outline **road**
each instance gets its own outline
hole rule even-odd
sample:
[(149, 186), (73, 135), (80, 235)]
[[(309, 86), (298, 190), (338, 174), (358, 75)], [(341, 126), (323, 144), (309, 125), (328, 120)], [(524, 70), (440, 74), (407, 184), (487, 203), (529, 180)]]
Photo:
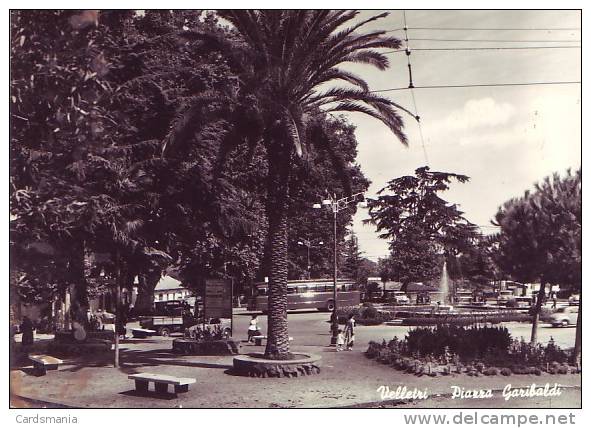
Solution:
[[(304, 346), (324, 346), (330, 343), (329, 318), (331, 314), (314, 310), (288, 311), (289, 333), (294, 339), (293, 344)], [(401, 339), (413, 327), (384, 325), (372, 326), (364, 326), (358, 325), (355, 332), (357, 346), (365, 347), (370, 340), (379, 341), (383, 339), (389, 340), (396, 336)], [(574, 346), (576, 326), (560, 328), (554, 328), (549, 324), (541, 323), (538, 330), (538, 339), (540, 343), (547, 343), (552, 337), (556, 344), (562, 348), (570, 348)], [(241, 309), (235, 309), (234, 322), (234, 337), (240, 339), (247, 339), (247, 330), (252, 313)], [(528, 342), (531, 334), (531, 323), (510, 322), (501, 324), (508, 328), (513, 337), (520, 339), (522, 337)], [(267, 333), (267, 316), (258, 314), (258, 318), (260, 327), (263, 333)], [(129, 333), (132, 328), (139, 327), (139, 322), (134, 322), (127, 325)], [(37, 334), (36, 339), (51, 339), (54, 335), (43, 335)], [(16, 342), (20, 342), (21, 335), (15, 335)]]
[[(330, 343), (329, 318), (331, 314), (315, 311), (300, 310), (288, 312), (289, 333), (294, 339), (293, 344), (307, 346), (322, 346)], [(403, 338), (411, 327), (382, 325), (376, 326), (362, 326), (358, 325), (355, 332), (357, 346), (365, 347), (370, 340), (379, 341), (383, 339), (390, 340), (395, 336)], [(552, 337), (558, 346), (565, 348), (573, 347), (575, 339), (575, 327), (554, 328), (547, 324), (541, 323), (538, 330), (538, 339), (540, 343), (547, 343)], [(250, 312), (238, 309), (235, 313), (234, 320), (234, 337), (241, 338), (247, 338), (247, 330), (251, 316)], [(511, 322), (502, 324), (509, 329), (513, 337), (520, 339), (522, 336), (528, 342), (531, 334), (531, 323), (525, 323)], [(267, 332), (267, 316), (258, 314), (259, 324), (263, 332)]]

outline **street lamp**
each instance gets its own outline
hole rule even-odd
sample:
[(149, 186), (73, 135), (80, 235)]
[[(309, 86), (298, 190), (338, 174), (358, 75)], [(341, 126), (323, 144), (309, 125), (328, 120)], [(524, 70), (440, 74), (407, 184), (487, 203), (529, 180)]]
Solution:
[(363, 193), (360, 192), (345, 198), (336, 199), (336, 195), (330, 196), (322, 201), (322, 204), (314, 204), (313, 208), (321, 208), (322, 205), (331, 208), (333, 215), (333, 237), (334, 235), (333, 264), (334, 269), (333, 276), (333, 308), (331, 316), (331, 329), (332, 333), (331, 340), (331, 345), (336, 345), (337, 341), (338, 329), (337, 304), (337, 250), (337, 214), (341, 211), (347, 208), (350, 204), (364, 201)]
[(310, 254), (310, 248), (316, 248), (321, 245), (323, 245), (322, 241), (318, 242), (318, 244), (314, 245), (308, 240), (300, 238), (300, 241), (296, 242), (300, 245), (306, 246), (307, 248), (307, 267), (308, 279), (311, 279), (311, 273)]

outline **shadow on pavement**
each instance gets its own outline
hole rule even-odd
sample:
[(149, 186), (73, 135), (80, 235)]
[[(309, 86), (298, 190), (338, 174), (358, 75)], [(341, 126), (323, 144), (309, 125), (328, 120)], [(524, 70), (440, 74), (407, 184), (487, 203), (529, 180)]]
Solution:
[(121, 395), (137, 397), (149, 398), (153, 398), (169, 400), (177, 398), (177, 394), (169, 392), (165, 393), (158, 393), (154, 391), (149, 391), (140, 393), (134, 389), (118, 393)]

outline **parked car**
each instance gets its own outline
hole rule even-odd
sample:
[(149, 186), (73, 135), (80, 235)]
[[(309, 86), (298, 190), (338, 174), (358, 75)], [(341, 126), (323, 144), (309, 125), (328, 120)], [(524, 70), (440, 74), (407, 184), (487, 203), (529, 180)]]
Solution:
[(386, 291), (386, 293), (385, 298), (386, 302), (391, 303), (397, 305), (406, 305), (410, 303), (410, 300), (406, 293), (399, 291)]
[(570, 296), (568, 300), (570, 306), (571, 305), (579, 305), (580, 301), (580, 295), (578, 294), (574, 294)]
[(553, 327), (565, 327), (571, 325), (576, 325), (579, 312), (579, 306), (569, 306), (567, 307), (560, 308), (553, 313), (549, 317), (549, 321)]
[(533, 302), (533, 298), (531, 297), (524, 297), (518, 296), (520, 297), (515, 297), (507, 301), (506, 306), (509, 308), (529, 308), (532, 306)]

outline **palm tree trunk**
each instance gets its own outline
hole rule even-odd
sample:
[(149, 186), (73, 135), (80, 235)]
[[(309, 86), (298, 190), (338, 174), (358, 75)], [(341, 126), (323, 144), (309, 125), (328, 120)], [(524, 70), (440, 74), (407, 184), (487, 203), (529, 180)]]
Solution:
[(280, 359), (289, 357), (289, 342), (287, 312), (287, 289), (288, 269), (287, 265), (288, 233), (287, 211), (288, 205), (290, 166), (288, 151), (268, 148), (269, 169), (268, 176), (268, 196), (266, 209), (269, 225), (268, 237), (269, 241), (269, 274), (268, 309), (268, 322), (267, 343), (264, 357), (272, 359)]
[(543, 277), (541, 280), (540, 289), (537, 295), (536, 302), (534, 308), (532, 324), (531, 340), (530, 341), (532, 345), (537, 345), (537, 332), (541, 307), (545, 298), (545, 289), (546, 283)]

